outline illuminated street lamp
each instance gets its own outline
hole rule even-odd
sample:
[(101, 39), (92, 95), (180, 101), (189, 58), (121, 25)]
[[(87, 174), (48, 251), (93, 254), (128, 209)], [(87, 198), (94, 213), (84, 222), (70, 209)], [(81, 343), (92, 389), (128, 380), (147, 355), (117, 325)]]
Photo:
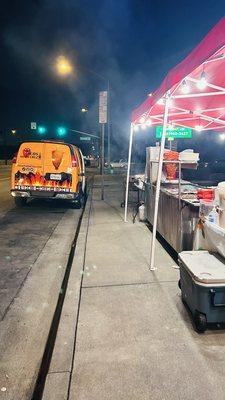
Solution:
[[(66, 77), (72, 75), (74, 71), (74, 68), (72, 62), (66, 57), (62, 55), (59, 55), (56, 60), (55, 67), (57, 74), (63, 77)], [(89, 68), (81, 68), (83, 69), (97, 77), (107, 83), (108, 100), (107, 117), (108, 142), (108, 162), (110, 165), (110, 83), (109, 81), (106, 77), (101, 74), (96, 72)], [(88, 111), (84, 106), (81, 110), (81, 112), (85, 112), (84, 113)]]
[(74, 70), (73, 67), (73, 66), (69, 59), (62, 55), (61, 55), (57, 57), (55, 67), (58, 74), (59, 75), (65, 77), (63, 76), (68, 76), (72, 74)]

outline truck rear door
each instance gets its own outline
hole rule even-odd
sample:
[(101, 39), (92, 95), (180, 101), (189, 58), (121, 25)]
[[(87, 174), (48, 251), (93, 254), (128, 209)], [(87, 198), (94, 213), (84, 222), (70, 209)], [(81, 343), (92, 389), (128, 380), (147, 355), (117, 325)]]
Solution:
[(27, 187), (34, 186), (42, 184), (43, 168), (44, 147), (44, 143), (38, 142), (26, 142), (21, 144), (17, 156), (15, 164), (13, 164), (12, 173), (12, 187), (20, 186)]
[(43, 171), (46, 181), (46, 186), (54, 187), (59, 188), (70, 191), (72, 184), (71, 152), (69, 146), (65, 144), (57, 143), (52, 143), (50, 142), (45, 144), (44, 160), (43, 167)]

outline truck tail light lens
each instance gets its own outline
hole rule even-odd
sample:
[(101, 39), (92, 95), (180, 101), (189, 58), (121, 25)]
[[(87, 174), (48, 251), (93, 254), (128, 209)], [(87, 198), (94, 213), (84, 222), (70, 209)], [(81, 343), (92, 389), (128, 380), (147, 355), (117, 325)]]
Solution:
[(15, 153), (13, 157), (12, 162), (14, 164), (16, 164), (17, 161), (17, 157), (18, 153)]
[(75, 154), (73, 155), (72, 156), (72, 167), (77, 167), (77, 159)]

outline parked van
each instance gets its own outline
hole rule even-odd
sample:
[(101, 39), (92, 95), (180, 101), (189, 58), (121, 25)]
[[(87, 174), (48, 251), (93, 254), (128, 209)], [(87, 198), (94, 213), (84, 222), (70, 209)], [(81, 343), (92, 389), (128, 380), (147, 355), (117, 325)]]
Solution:
[(50, 141), (25, 142), (20, 145), (17, 155), (14, 158), (12, 163), (11, 186), (11, 194), (15, 199), (16, 205), (21, 207), (26, 205), (27, 200), (30, 198), (67, 199), (73, 201), (80, 208), (83, 202), (85, 194), (85, 169), (83, 156), (81, 150), (77, 147), (73, 145), (60, 142)]

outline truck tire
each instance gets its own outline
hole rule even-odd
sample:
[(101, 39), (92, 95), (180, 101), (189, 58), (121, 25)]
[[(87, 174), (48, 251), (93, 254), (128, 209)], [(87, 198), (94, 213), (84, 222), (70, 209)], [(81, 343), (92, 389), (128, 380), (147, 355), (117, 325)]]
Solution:
[(79, 194), (75, 200), (73, 200), (73, 208), (78, 209), (83, 208), (85, 203), (85, 195), (81, 189), (79, 193)]
[(27, 203), (27, 198), (21, 197), (15, 197), (14, 199), (15, 205), (19, 208), (25, 207)]

